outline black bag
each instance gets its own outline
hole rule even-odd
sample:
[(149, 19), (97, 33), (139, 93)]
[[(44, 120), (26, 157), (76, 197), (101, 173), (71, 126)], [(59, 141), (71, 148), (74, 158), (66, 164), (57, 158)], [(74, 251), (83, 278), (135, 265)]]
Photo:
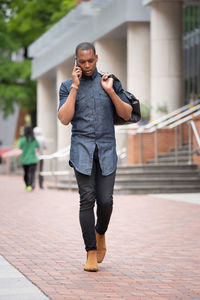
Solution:
[[(131, 93), (127, 91), (123, 90), (123, 92), (130, 103), (133, 109), (132, 112), (131, 118), (128, 120), (127, 121), (122, 118), (118, 116), (116, 111), (114, 107), (114, 125), (125, 125), (138, 122), (141, 119), (140, 104), (139, 100)], [(113, 74), (108, 77), (115, 79), (113, 80), (119, 81), (119, 79)]]

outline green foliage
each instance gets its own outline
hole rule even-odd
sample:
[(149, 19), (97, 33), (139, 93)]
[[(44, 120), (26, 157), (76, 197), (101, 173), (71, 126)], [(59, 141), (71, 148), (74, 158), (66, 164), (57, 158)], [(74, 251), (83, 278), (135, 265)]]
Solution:
[(157, 111), (163, 113), (163, 114), (167, 114), (168, 112), (167, 105), (165, 104), (161, 105), (160, 104), (157, 108)]
[(13, 37), (17, 35), (20, 40), (25, 48), (61, 18), (65, 15), (75, 6), (76, 2), (75, 0), (29, 0), (13, 0), (10, 6), (11, 10), (11, 14), (10, 21), (8, 27)]
[(150, 116), (151, 110), (152, 107), (149, 105), (141, 103), (141, 120), (150, 120)]
[[(28, 108), (30, 112), (35, 110), (36, 106), (36, 83), (30, 80), (31, 70), (31, 61), (26, 56), (26, 48), (36, 39), (61, 18), (67, 14), (76, 4), (76, 0), (8, 0), (2, 1), (0, 0), (0, 109), (4, 114), (6, 116), (14, 111), (14, 104), (16, 103), (22, 107)], [(24, 50), (24, 61), (20, 62), (16, 62), (11, 59), (13, 51), (16, 51), (20, 49)]]
[(31, 63), (28, 59), (22, 62), (13, 62), (8, 59), (5, 59), (3, 64), (0, 64), (0, 77), (1, 81), (0, 88), (0, 110), (3, 111), (5, 116), (14, 112), (14, 104), (16, 103), (20, 106), (24, 107), (29, 108), (30, 111), (34, 110), (36, 105), (36, 92), (35, 83), (30, 80)]

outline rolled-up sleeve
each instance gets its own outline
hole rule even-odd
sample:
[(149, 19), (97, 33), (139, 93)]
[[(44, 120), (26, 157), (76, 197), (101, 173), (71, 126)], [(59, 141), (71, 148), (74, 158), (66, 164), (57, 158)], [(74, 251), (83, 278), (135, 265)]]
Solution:
[(131, 106), (130, 102), (129, 101), (123, 91), (123, 89), (120, 81), (114, 81), (114, 89), (116, 93), (122, 101), (123, 101)]
[(69, 94), (69, 92), (65, 84), (63, 82), (60, 87), (59, 94), (59, 104), (58, 111), (66, 101)]

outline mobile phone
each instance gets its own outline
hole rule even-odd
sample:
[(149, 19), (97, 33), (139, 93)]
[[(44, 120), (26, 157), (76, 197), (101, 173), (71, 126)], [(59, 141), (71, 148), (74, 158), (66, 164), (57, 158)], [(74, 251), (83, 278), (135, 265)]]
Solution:
[(74, 65), (78, 67), (79, 67), (77, 60), (77, 57), (75, 57), (74, 61)]

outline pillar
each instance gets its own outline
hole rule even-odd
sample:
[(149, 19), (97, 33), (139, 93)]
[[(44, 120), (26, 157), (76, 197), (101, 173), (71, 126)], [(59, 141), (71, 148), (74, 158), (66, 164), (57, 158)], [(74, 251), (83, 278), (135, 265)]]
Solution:
[(143, 103), (149, 105), (150, 103), (150, 50), (149, 52), (150, 46), (150, 26), (149, 22), (136, 22), (128, 24), (127, 33), (127, 90), (131, 92)]
[(37, 85), (37, 124), (41, 129), (43, 134), (46, 139), (47, 144), (47, 148), (46, 153), (52, 153), (56, 151), (57, 135), (57, 131), (56, 127), (57, 121), (57, 110), (56, 95), (56, 91), (55, 78), (45, 75), (47, 76), (42, 76), (38, 78)]
[[(97, 41), (96, 40), (95, 45), (96, 51), (98, 55), (98, 61), (97, 65), (98, 71), (103, 72), (108, 72), (112, 73), (117, 76), (120, 80), (124, 89), (126, 89), (127, 83), (126, 76), (126, 40), (121, 40), (113, 39), (101, 39)], [(123, 147), (127, 147), (127, 135), (116, 132), (117, 151), (121, 150)]]
[(119, 78), (122, 83), (123, 87), (126, 88), (126, 41), (119, 40), (105, 39), (101, 39), (97, 41), (96, 40), (95, 45), (96, 51), (98, 55), (99, 59), (97, 65), (98, 70), (102, 72), (110, 72), (114, 74)]
[[(67, 125), (63, 125), (57, 118), (57, 150), (59, 150), (65, 148), (70, 145), (71, 135), (71, 124)], [(56, 82), (57, 86), (57, 108), (59, 105), (59, 91), (61, 83), (71, 77), (72, 69), (73, 65), (71, 64), (72, 65), (61, 64), (63, 65), (59, 65), (57, 69), (57, 78)]]
[(162, 109), (167, 112), (171, 112), (179, 107), (183, 104), (182, 91), (182, 2), (174, 0), (174, 1), (165, 0), (165, 1), (156, 2), (152, 1), (151, 4), (151, 95), (152, 119), (158, 118), (161, 114)]

